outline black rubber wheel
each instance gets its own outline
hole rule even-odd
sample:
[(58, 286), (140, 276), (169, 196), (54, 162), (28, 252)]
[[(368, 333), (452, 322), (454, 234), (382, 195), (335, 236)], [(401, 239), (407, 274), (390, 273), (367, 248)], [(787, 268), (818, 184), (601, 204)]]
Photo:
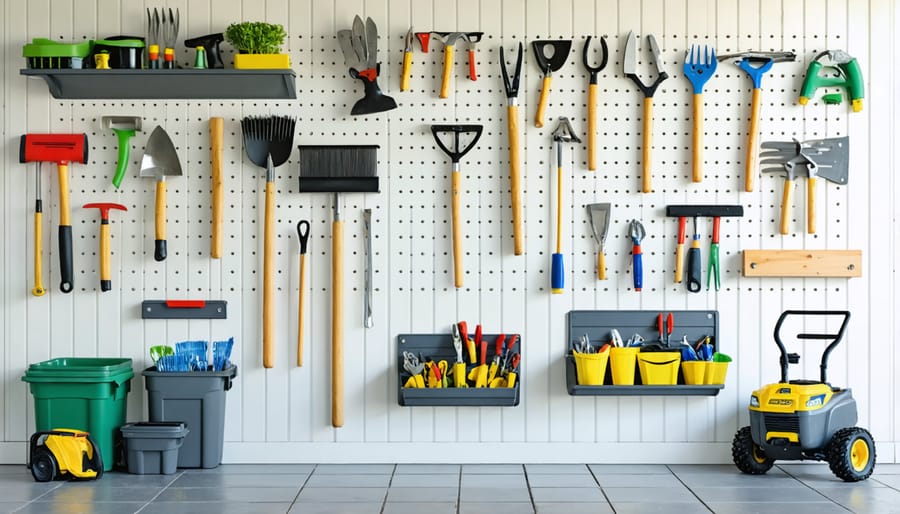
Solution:
[(58, 471), (58, 467), (56, 459), (50, 450), (43, 446), (39, 446), (35, 450), (32, 456), (31, 465), (31, 471), (34, 478), (37, 482), (48, 482), (52, 481), (57, 477)]
[(874, 469), (876, 458), (876, 453), (874, 441), (870, 433), (865, 429), (858, 427), (848, 427), (836, 432), (826, 448), (826, 455), (831, 471), (839, 478), (847, 482), (857, 482), (869, 478)]
[(748, 425), (739, 429), (735, 434), (732, 445), (732, 455), (734, 463), (743, 473), (757, 475), (764, 474), (774, 466), (774, 459), (770, 458), (756, 445), (752, 439), (751, 429)]

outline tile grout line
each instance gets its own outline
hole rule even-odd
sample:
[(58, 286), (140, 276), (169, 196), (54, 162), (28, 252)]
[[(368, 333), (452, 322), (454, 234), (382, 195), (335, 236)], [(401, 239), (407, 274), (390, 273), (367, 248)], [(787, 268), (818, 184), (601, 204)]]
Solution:
[(786, 469), (776, 464), (775, 466), (784, 473), (795, 481), (799, 483), (818, 494), (833, 504), (838, 506), (850, 512), (855, 512), (841, 503), (840, 503), (824, 494), (823, 492), (801, 480), (791, 473)]
[(461, 506), (461, 492), (462, 484), (463, 468), (464, 464), (460, 464), (458, 471), (457, 494), (456, 510), (456, 514), (460, 514)]
[(526, 485), (529, 493), (529, 497), (531, 502), (532, 508), (532, 512), (536, 513), (537, 509), (535, 503), (533, 493), (529, 479), (527, 468), (524, 463), (522, 466), (522, 470), (526, 481)]
[(387, 488), (386, 488), (384, 497), (382, 503), (381, 509), (379, 511), (380, 514), (383, 514), (386, 508), (387, 498), (390, 492), (391, 487), (399, 465), (396, 463), (394, 463)]
[(315, 472), (317, 470), (318, 464), (313, 464), (313, 466), (306, 478), (301, 485), (290, 505), (288, 508), (288, 512), (292, 510), (298, 499), (300, 494), (301, 494)]
[(11, 512), (18, 512), (24, 509), (33, 503), (37, 502), (41, 498), (54, 491), (62, 487), (65, 483), (60, 483), (55, 487), (46, 491), (38, 496), (27, 501), (20, 507)]
[(598, 478), (594, 472), (590, 465), (585, 464), (590, 474), (599, 488), (603, 496), (613, 513), (614, 514), (617, 512), (615, 507), (609, 498), (604, 488), (600, 483)]
[(137, 514), (149, 506), (164, 492), (170, 488), (172, 484), (176, 481), (182, 476), (186, 473), (182, 471), (176, 474), (171, 481), (166, 484), (162, 489), (137, 510), (134, 512)]
[(711, 512), (715, 512), (705, 501), (701, 499), (697, 493), (695, 492), (672, 470), (670, 465), (665, 465), (666, 468), (675, 478), (677, 480), (705, 507)]

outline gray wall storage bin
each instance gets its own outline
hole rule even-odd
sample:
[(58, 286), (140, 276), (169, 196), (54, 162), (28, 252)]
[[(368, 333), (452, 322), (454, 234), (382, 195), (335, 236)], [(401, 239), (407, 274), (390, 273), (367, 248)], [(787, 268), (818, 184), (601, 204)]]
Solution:
[(183, 422), (140, 422), (127, 424), (120, 427), (125, 443), (128, 472), (134, 474), (174, 474), (177, 469), (179, 450), (185, 438), (190, 431)]
[[(519, 364), (516, 383), (513, 388), (452, 388), (453, 378), (449, 378), (450, 388), (403, 388), (404, 384), (411, 375), (403, 369), (403, 352), (407, 351), (435, 361), (446, 360), (451, 368), (456, 359), (456, 355), (451, 334), (398, 334), (397, 354), (399, 374), (398, 393), (398, 401), (401, 406), (514, 406), (519, 405), (521, 383), (523, 379), (522, 364)], [(483, 339), (488, 342), (487, 360), (488, 366), (495, 354), (495, 344), (498, 334), (483, 334)], [(463, 357), (467, 367), (467, 374), (475, 365), (468, 363), (468, 353), (463, 343)], [(517, 352), (521, 354), (521, 336), (510, 350), (510, 355)], [(476, 348), (476, 355), (481, 351)]]
[(625, 342), (634, 334), (640, 334), (645, 340), (645, 344), (659, 341), (659, 332), (657, 326), (657, 316), (662, 312), (664, 320), (671, 311), (673, 315), (673, 330), (670, 337), (670, 347), (673, 351), (678, 349), (684, 335), (692, 345), (703, 336), (710, 336), (715, 351), (719, 351), (718, 311), (665, 310), (661, 311), (641, 310), (628, 311), (622, 310), (597, 310), (593, 311), (570, 311), (567, 316), (566, 382), (569, 395), (631, 395), (716, 396), (725, 385), (684, 385), (682, 370), (678, 370), (678, 385), (642, 385), (636, 365), (634, 385), (612, 385), (611, 367), (607, 365), (604, 385), (577, 385), (576, 368), (572, 351), (573, 345), (578, 342), (583, 334), (587, 334), (593, 345), (598, 346), (611, 340), (611, 329), (617, 329)]
[(226, 403), (225, 393), (231, 388), (233, 379), (237, 374), (237, 367), (233, 365), (223, 371), (159, 372), (154, 366), (143, 371), (148, 398), (149, 415), (150, 421), (183, 421), (190, 431), (186, 437), (178, 455), (178, 468), (216, 468), (221, 462), (223, 453), (225, 409)]

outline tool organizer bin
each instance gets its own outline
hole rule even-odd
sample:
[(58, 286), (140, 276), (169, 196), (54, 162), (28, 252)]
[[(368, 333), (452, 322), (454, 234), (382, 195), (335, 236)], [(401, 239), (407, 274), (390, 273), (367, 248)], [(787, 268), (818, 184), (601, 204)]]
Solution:
[[(447, 360), (450, 369), (456, 360), (456, 355), (451, 334), (402, 334), (397, 336), (397, 354), (399, 374), (398, 391), (398, 401), (400, 406), (491, 406), (510, 407), (519, 405), (521, 383), (523, 379), (522, 364), (519, 365), (515, 386), (511, 388), (452, 388), (453, 378), (449, 378), (450, 388), (408, 388), (402, 387), (411, 376), (403, 368), (403, 352), (407, 351), (422, 356), (423, 360), (429, 357), (434, 361)], [(498, 334), (484, 334), (483, 338), (488, 342), (487, 360), (488, 366), (495, 353), (495, 344)], [(510, 355), (516, 352), (521, 353), (521, 336), (510, 350)], [(464, 346), (463, 353), (468, 373), (475, 365), (468, 363), (468, 355)]]
[(718, 311), (635, 311), (598, 310), (594, 311), (570, 311), (567, 316), (566, 384), (569, 395), (673, 395), (715, 396), (724, 388), (723, 384), (686, 385), (680, 365), (676, 385), (642, 385), (638, 365), (634, 369), (634, 385), (613, 385), (611, 366), (607, 366), (603, 385), (590, 386), (577, 384), (575, 362), (572, 352), (573, 345), (586, 333), (595, 347), (611, 340), (611, 329), (617, 329), (625, 342), (634, 334), (640, 334), (645, 340), (645, 344), (659, 341), (657, 317), (661, 312), (665, 318), (671, 312), (673, 316), (673, 329), (670, 339), (674, 351), (680, 353), (679, 345), (684, 334), (692, 345), (703, 336), (709, 335), (715, 351), (719, 351)]

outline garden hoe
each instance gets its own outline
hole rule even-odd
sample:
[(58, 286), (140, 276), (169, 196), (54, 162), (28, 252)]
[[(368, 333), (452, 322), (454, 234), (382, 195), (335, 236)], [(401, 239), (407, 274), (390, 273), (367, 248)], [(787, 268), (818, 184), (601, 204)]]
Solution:
[[(442, 151), (451, 158), (452, 166), (451, 174), (452, 236), (452, 242), (454, 262), (454, 283), (456, 288), (463, 287), (464, 278), (463, 263), (463, 246), (462, 223), (460, 217), (461, 175), (459, 162), (464, 155), (474, 148), (483, 131), (483, 125), (432, 125), (431, 129), (434, 139)], [(452, 149), (444, 144), (440, 136), (449, 133), (453, 135), (453, 144)], [(467, 144), (461, 144), (461, 134), (472, 136)]]
[(102, 202), (104, 203), (88, 203), (83, 206), (84, 209), (96, 208), (100, 210), (101, 219), (99, 248), (100, 258), (100, 275), (101, 291), (105, 292), (111, 290), (111, 270), (110, 261), (111, 247), (109, 217), (109, 213), (110, 209), (114, 209), (127, 211), (126, 206), (119, 204)]
[(562, 143), (580, 143), (581, 141), (576, 135), (567, 117), (560, 117), (557, 126), (552, 135), (556, 147), (557, 177), (557, 208), (556, 231), (556, 252), (552, 254), (551, 269), (551, 291), (554, 295), (563, 293), (564, 287), (564, 263), (561, 251), (562, 233), (562, 188), (563, 180), (562, 157)]
[[(86, 163), (88, 159), (88, 143), (86, 134), (26, 134), (20, 138), (20, 162), (56, 162), (58, 173), (60, 215), (58, 241), (60, 257), (60, 274), (61, 278), (60, 289), (63, 293), (71, 293), (74, 287), (73, 264), (73, 242), (69, 203), (68, 166), (70, 162)], [(36, 203), (35, 221), (39, 223), (40, 205), (40, 199)], [(35, 241), (36, 251), (43, 251), (38, 247), (39, 242)], [(37, 253), (35, 257), (36, 263), (38, 258)]]
[(142, 127), (142, 118), (139, 116), (102, 116), (101, 121), (104, 129), (112, 129), (115, 133), (118, 139), (118, 157), (116, 170), (111, 183), (117, 188), (119, 188), (126, 173), (129, 162), (131, 138), (135, 135), (136, 131), (140, 131)]
[[(565, 63), (571, 48), (572, 40), (536, 40), (531, 43), (538, 66), (543, 73), (543, 77), (540, 98), (535, 118), (535, 126), (539, 128), (543, 127), (546, 108), (548, 103), (552, 80), (552, 73), (560, 70)], [(553, 52), (548, 56), (546, 52), (548, 48)]]
[(152, 178), (156, 180), (155, 221), (155, 248), (154, 257), (159, 263), (167, 258), (166, 229), (166, 199), (167, 193), (166, 176), (179, 176), (183, 174), (179, 159), (173, 143), (166, 132), (162, 127), (157, 126), (151, 134), (146, 144), (141, 164), (140, 176), (146, 178)]

